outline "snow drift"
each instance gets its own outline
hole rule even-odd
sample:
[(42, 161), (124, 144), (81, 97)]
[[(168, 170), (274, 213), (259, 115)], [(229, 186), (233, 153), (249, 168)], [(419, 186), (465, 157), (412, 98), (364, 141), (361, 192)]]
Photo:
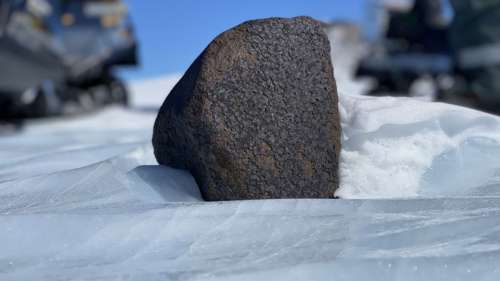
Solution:
[(340, 105), (343, 129), (343, 146), (341, 160), (341, 187), (337, 194), (344, 198), (391, 198), (463, 196), (500, 194), (500, 161), (497, 160), (500, 152), (500, 121), (498, 117), (459, 107), (445, 104), (424, 102), (407, 98), (379, 98), (356, 96), (342, 96)]

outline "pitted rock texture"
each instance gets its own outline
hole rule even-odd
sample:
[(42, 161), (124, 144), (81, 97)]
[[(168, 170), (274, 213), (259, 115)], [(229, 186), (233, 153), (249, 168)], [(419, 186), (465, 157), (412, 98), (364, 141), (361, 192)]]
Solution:
[(340, 125), (337, 104), (338, 100), (330, 53), (330, 43), (319, 22), (307, 17), (299, 17), (291, 19), (273, 18), (246, 22), (219, 35), (194, 62), (163, 103), (155, 123), (153, 141), (155, 156), (160, 164), (188, 170), (193, 174), (206, 200), (223, 200), (285, 198), (333, 198), (338, 185), (338, 165), (340, 149)]

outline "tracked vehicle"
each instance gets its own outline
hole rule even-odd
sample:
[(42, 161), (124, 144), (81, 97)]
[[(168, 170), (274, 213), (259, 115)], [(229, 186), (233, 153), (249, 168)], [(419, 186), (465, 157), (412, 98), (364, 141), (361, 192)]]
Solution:
[(2, 0), (0, 4), (0, 118), (4, 119), (48, 116), (62, 114), (68, 114), (90, 110), (112, 103), (128, 104), (127, 90), (122, 81), (115, 76), (114, 69), (118, 66), (134, 66), (138, 63), (137, 54), (137, 43), (126, 5), (120, 0)]

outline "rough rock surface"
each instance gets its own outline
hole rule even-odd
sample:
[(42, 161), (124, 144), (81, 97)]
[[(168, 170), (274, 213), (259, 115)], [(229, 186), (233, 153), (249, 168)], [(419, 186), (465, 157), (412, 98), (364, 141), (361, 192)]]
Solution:
[(299, 17), (291, 19), (273, 18), (246, 22), (219, 35), (194, 62), (164, 102), (155, 123), (153, 141), (156, 158), (160, 164), (188, 170), (193, 174), (206, 200), (222, 200), (284, 198), (333, 198), (338, 185), (338, 164), (340, 149), (340, 126), (337, 104), (338, 100), (330, 53), (329, 41), (319, 22), (307, 17)]

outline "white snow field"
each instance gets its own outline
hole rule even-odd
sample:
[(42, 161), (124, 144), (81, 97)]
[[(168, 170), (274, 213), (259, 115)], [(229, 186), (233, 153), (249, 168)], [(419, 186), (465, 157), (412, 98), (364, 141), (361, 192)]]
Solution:
[(342, 144), (340, 200), (267, 200), (220, 202), (203, 202), (193, 178), (186, 172), (158, 166), (154, 158), (150, 141), (156, 110), (179, 76), (172, 76), (132, 84), (134, 106), (130, 109), (109, 108), (92, 115), (76, 117), (70, 120), (48, 120), (30, 124), (21, 132), (0, 138), (0, 280), (411, 280), (500, 280), (500, 118), (460, 107), (403, 98), (377, 98), (352, 95), (361, 88), (338, 73), (343, 134)]

